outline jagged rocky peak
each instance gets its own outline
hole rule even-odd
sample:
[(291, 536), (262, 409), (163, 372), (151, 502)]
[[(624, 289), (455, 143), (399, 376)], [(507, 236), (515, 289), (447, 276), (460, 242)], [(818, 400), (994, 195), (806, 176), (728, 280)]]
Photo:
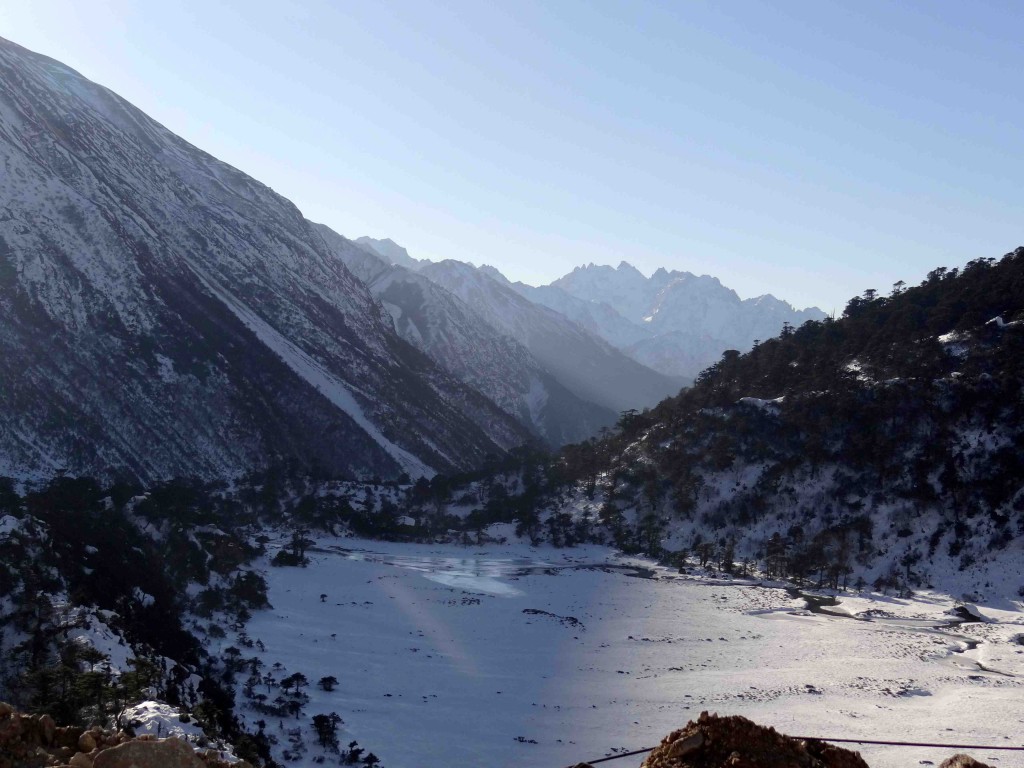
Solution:
[(692, 378), (718, 359), (725, 349), (749, 349), (755, 339), (768, 339), (781, 332), (785, 324), (797, 326), (809, 319), (822, 319), (825, 314), (816, 308), (799, 311), (772, 296), (764, 296), (754, 300), (743, 300), (715, 276), (659, 268), (648, 278), (624, 260), (618, 267), (588, 265), (578, 268), (547, 286), (560, 291), (534, 292), (532, 298), (566, 314), (575, 321), (591, 329), (638, 361), (666, 374)]
[(479, 271), (483, 274), (501, 283), (508, 285), (510, 282), (506, 276), (494, 266), (484, 264), (479, 267)]
[[(384, 258), (355, 245), (323, 225), (317, 225), (325, 241), (338, 257), (361, 279), (389, 312), (400, 335), (462, 381), (484, 394), (507, 413), (516, 418), (537, 437), (553, 446), (584, 440), (615, 421), (616, 412), (579, 399), (562, 385), (519, 341), (495, 327), (488, 314), (472, 307), (465, 299), (427, 276), (434, 272), (465, 271), (455, 261), (432, 265), (419, 272), (386, 262)], [(508, 285), (503, 276), (492, 267), (481, 267), (476, 274), (484, 284)]]
[(355, 243), (370, 249), (389, 263), (399, 265), (411, 269), (417, 269), (424, 263), (430, 263), (425, 260), (417, 259), (409, 255), (407, 249), (399, 245), (389, 238), (377, 239), (366, 236), (355, 238)]

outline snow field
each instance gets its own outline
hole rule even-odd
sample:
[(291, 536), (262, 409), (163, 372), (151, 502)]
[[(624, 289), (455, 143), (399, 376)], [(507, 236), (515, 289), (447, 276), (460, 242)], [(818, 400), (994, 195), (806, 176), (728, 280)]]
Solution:
[[(267, 665), (282, 664), (281, 675), (302, 672), (310, 681), (303, 719), (267, 723), (285, 745), (287, 731), (301, 724), (309, 750), (297, 764), (310, 764), (320, 752), (308, 721), (314, 714), (336, 712), (345, 720), (338, 737), (343, 746), (354, 738), (391, 768), (427, 768), (445, 765), (558, 766), (650, 745), (704, 710), (743, 715), (793, 735), (1012, 745), (1024, 728), (1024, 648), (1013, 639), (1024, 632), (1024, 616), (1017, 610), (979, 610), (991, 622), (935, 631), (955, 601), (934, 593), (915, 600), (842, 598), (840, 612), (885, 612), (870, 622), (812, 614), (782, 589), (695, 579), (597, 547), (559, 550), (518, 545), (478, 548), (322, 539), (307, 568), (267, 568), (272, 609), (255, 614), (245, 632), (266, 649), (251, 651)], [(884, 768), (945, 759), (956, 750), (862, 748), (869, 765)], [(1000, 766), (1024, 766), (1021, 753), (981, 751), (974, 756)], [(239, 691), (239, 712), (251, 722), (260, 719)], [(315, 682), (328, 674), (340, 680), (334, 692), (322, 691)], [(622, 567), (642, 564), (655, 578), (640, 578)], [(975, 650), (964, 651), (972, 639), (983, 640)]]

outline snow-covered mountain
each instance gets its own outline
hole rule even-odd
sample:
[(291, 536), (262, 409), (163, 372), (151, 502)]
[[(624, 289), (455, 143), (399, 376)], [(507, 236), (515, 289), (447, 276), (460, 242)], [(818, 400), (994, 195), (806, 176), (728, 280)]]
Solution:
[(524, 346), (543, 367), (577, 397), (617, 412), (651, 406), (668, 396), (676, 394), (682, 385), (682, 380), (658, 372), (641, 364), (560, 313), (524, 297), (493, 267), (478, 267), (462, 262), (447, 260), (421, 265), (419, 273), (457, 296), (491, 326), (510, 336)]
[(548, 286), (532, 287), (518, 283), (513, 286), (525, 297), (559, 312), (601, 337), (641, 363), (667, 374), (693, 379), (701, 370), (717, 361), (725, 349), (749, 350), (755, 341), (776, 337), (786, 323), (795, 327), (810, 319), (821, 320), (826, 316), (817, 308), (799, 310), (770, 295), (744, 300), (714, 277), (659, 269), (649, 279), (628, 263), (622, 262), (618, 267), (587, 265), (578, 268)]
[(465, 468), (523, 442), (529, 435), (513, 418), (395, 334), (390, 316), (360, 281), (351, 274), (292, 203), (250, 177), (188, 144), (106, 89), (52, 60), (0, 39), (0, 409), (0, 474), (52, 474), (58, 470), (151, 479), (176, 475), (224, 476), (283, 460), (337, 472), (390, 476)]
[[(508, 334), (494, 327), (479, 313), (450, 291), (424, 276), (359, 245), (369, 239), (350, 241), (323, 225), (315, 225), (331, 249), (383, 304), (392, 316), (397, 332), (406, 340), (426, 353), (460, 379), (484, 394), (553, 446), (580, 441), (596, 434), (600, 428), (615, 423), (618, 413), (583, 400), (573, 394), (539, 363), (525, 347)], [(389, 240), (376, 242), (390, 243), (404, 254), (406, 250)]]

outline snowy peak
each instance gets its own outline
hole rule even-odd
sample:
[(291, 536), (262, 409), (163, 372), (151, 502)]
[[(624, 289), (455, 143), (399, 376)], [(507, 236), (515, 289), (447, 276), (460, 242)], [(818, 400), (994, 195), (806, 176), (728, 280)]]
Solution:
[[(775, 337), (786, 324), (797, 326), (809, 319), (821, 319), (825, 314), (815, 308), (798, 311), (785, 302), (768, 295), (744, 301), (716, 277), (660, 268), (648, 278), (625, 261), (617, 267), (588, 265), (577, 268), (546, 287), (559, 290), (562, 295), (533, 289), (530, 297), (567, 314), (644, 364), (667, 374), (691, 378), (718, 359), (725, 349), (749, 349), (755, 340)], [(605, 309), (595, 310), (573, 304), (565, 296)]]
[(356, 238), (354, 242), (368, 249), (378, 256), (382, 258), (389, 264), (395, 264), (413, 270), (417, 269), (424, 263), (428, 262), (411, 257), (406, 249), (388, 238), (378, 239), (363, 236)]
[(506, 276), (496, 268), (490, 265), (484, 264), (479, 267), (479, 271), (485, 275), (498, 282), (506, 285), (510, 285), (510, 282)]

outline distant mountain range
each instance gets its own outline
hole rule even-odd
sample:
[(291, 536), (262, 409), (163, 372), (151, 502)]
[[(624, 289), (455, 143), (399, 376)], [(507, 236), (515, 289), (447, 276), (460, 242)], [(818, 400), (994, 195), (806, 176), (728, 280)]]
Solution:
[[(360, 237), (355, 241), (384, 261), (408, 268), (453, 291), (471, 291), (479, 313), (490, 314), (493, 323), (526, 344), (527, 331), (522, 322), (510, 322), (506, 316), (514, 304), (502, 290), (490, 286), (484, 277), (516, 292), (534, 304), (553, 310), (589, 334), (610, 344), (632, 360), (673, 379), (673, 386), (692, 382), (698, 373), (718, 361), (725, 350), (748, 351), (757, 342), (777, 336), (786, 325), (797, 327), (808, 320), (822, 320), (826, 314), (816, 307), (799, 310), (769, 294), (744, 300), (714, 277), (659, 269), (649, 278), (624, 261), (618, 267), (585, 265), (549, 284), (535, 287), (519, 282), (511, 283), (497, 268), (450, 261), (436, 263), (416, 260), (394, 241)], [(609, 399), (587, 388), (583, 396), (620, 410), (650, 404), (628, 392), (627, 397)], [(547, 365), (557, 366), (565, 359), (560, 350), (546, 356), (541, 349), (533, 349)], [(472, 272), (477, 285), (472, 290), (467, 281)]]
[[(465, 382), (480, 391), (549, 444), (556, 446), (585, 439), (616, 420), (620, 403), (638, 404), (640, 400), (613, 400), (613, 406), (598, 405), (566, 385), (531, 352), (526, 334), (509, 334), (506, 326), (495, 321), (492, 312), (469, 304), (461, 294), (445, 287), (446, 265), (428, 265), (418, 272), (404, 265), (421, 266), (391, 241), (347, 240), (323, 225), (316, 225), (330, 247), (391, 314), (397, 333)], [(579, 335), (567, 320), (547, 317), (550, 313), (512, 294), (512, 299), (524, 313), (543, 315), (552, 325), (567, 333)], [(659, 388), (642, 403), (651, 404), (679, 388), (672, 382), (659, 383)], [(402, 264), (391, 261), (386, 254), (403, 253)], [(481, 273), (474, 273), (483, 285), (492, 280)], [(633, 365), (653, 378), (658, 375)], [(620, 354), (621, 364), (633, 364)]]
[(798, 310), (771, 295), (744, 300), (714, 277), (659, 269), (649, 279), (625, 261), (617, 267), (586, 265), (546, 286), (534, 289), (517, 283), (517, 288), (529, 298), (559, 311), (616, 346), (639, 362), (667, 374), (692, 379), (702, 370), (717, 361), (726, 349), (749, 350), (755, 342), (777, 336), (786, 324), (796, 327), (807, 321), (824, 319), (825, 313), (817, 308)]

